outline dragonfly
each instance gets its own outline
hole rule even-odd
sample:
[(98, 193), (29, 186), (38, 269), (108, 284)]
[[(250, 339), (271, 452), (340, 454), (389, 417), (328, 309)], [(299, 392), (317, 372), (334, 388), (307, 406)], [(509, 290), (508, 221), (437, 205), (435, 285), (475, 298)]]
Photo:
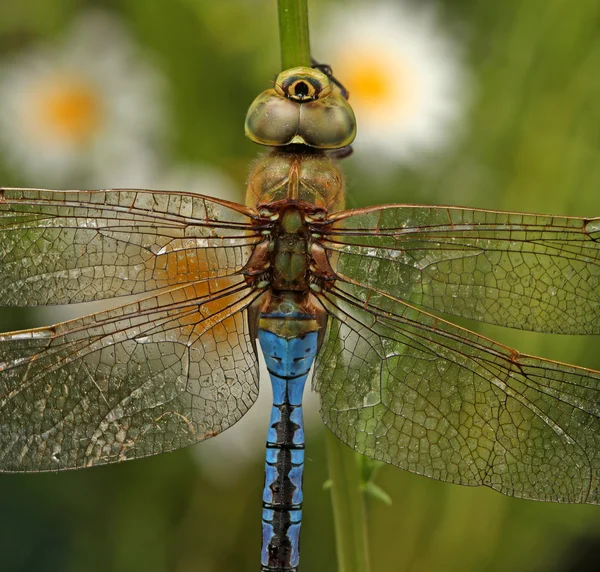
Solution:
[(246, 136), (268, 149), (250, 169), (245, 205), (193, 193), (127, 189), (82, 191), (6, 188), (0, 189), (0, 301), (9, 306), (69, 304), (137, 295), (137, 299), (115, 308), (47, 327), (0, 334), (0, 472), (59, 471), (136, 459), (185, 447), (218, 435), (243, 418), (258, 396), (258, 352), (264, 353), (274, 396), (268, 427), (262, 509), (261, 571), (268, 572), (298, 570), (304, 458), (302, 398), (309, 370), (314, 366), (312, 385), (320, 397), (322, 421), (340, 440), (361, 454), (434, 479), (470, 486), (484, 485), (512, 497), (567, 503), (600, 503), (600, 372), (526, 355), (445, 320), (446, 315), (524, 330), (566, 334), (600, 334), (600, 218), (581, 218), (438, 206), (395, 204), (345, 210), (345, 181), (337, 160), (348, 152), (356, 134), (356, 121), (346, 93), (321, 69), (302, 67), (281, 71), (273, 86), (252, 102), (245, 121)]

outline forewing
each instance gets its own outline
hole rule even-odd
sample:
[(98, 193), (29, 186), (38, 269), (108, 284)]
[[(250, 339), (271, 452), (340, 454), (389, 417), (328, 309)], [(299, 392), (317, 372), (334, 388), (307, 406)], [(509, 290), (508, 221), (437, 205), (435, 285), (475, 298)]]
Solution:
[(443, 207), (391, 205), (336, 213), (325, 222), (314, 227), (336, 273), (366, 287), (373, 287), (413, 304), (467, 318), (508, 327), (552, 333), (587, 334), (600, 333), (600, 219), (572, 218)]
[(235, 273), (243, 267), (260, 237), (252, 211), (236, 204), (200, 195), (173, 192), (138, 190), (62, 191), (31, 189), (0, 189), (0, 300), (3, 305), (24, 306), (83, 302), (152, 291), (164, 287)]
[(381, 292), (338, 282), (331, 291), (319, 296), (330, 317), (316, 365), (314, 384), (321, 396), (323, 421), (339, 438), (360, 453), (416, 473), (453, 483), (488, 486), (510, 496), (560, 502), (599, 503), (600, 451), (600, 372), (594, 371), (524, 355), (413, 308)]
[(257, 398), (258, 390), (257, 360), (248, 328), (247, 309), (258, 293), (248, 289), (240, 278), (220, 278), (175, 288), (170, 292), (111, 310), (49, 327), (0, 335), (0, 471), (36, 471), (68, 469), (127, 460), (169, 451), (212, 437), (237, 422)]

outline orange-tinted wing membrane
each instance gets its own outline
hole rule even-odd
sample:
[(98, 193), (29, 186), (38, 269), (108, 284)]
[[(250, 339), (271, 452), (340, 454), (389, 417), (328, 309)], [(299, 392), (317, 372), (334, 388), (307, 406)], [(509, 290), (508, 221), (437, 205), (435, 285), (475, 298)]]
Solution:
[(252, 211), (240, 205), (196, 194), (173, 192), (138, 190), (61, 191), (5, 188), (0, 190), (0, 304), (18, 306), (83, 302), (152, 291), (161, 288), (219, 276), (231, 275), (243, 268), (260, 236)]

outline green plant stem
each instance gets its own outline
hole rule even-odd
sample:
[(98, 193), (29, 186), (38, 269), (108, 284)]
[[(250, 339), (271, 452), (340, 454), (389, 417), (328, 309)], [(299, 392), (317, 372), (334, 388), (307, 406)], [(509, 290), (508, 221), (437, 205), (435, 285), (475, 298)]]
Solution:
[(307, 0), (278, 0), (279, 23), (282, 67), (283, 70), (299, 66), (312, 67), (310, 52)]
[(356, 454), (344, 444), (330, 431), (326, 429), (326, 445), (330, 478), (338, 563), (339, 572), (369, 572), (368, 548), (364, 496), (361, 486), (360, 474)]

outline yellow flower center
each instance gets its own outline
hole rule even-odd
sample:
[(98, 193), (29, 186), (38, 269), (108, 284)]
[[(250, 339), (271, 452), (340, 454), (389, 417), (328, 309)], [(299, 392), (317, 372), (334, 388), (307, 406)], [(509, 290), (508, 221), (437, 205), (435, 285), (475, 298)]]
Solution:
[(367, 61), (363, 59), (358, 61), (348, 78), (348, 88), (351, 92), (352, 96), (364, 102), (371, 102), (376, 104), (389, 95), (388, 85), (386, 81), (385, 70), (382, 70), (378, 62)]
[(93, 86), (80, 78), (62, 76), (58, 77), (48, 78), (35, 94), (34, 110), (36, 131), (47, 139), (52, 140), (58, 139), (75, 146), (82, 146), (90, 142), (102, 124), (103, 112), (101, 101)]
[(387, 121), (392, 114), (397, 119), (399, 114), (403, 115), (411, 111), (414, 92), (413, 77), (408, 68), (403, 61), (391, 57), (382, 51), (378, 53), (365, 47), (363, 54), (359, 48), (350, 58), (348, 53), (335, 63), (334, 72), (350, 93), (350, 101), (360, 119), (379, 121)]

